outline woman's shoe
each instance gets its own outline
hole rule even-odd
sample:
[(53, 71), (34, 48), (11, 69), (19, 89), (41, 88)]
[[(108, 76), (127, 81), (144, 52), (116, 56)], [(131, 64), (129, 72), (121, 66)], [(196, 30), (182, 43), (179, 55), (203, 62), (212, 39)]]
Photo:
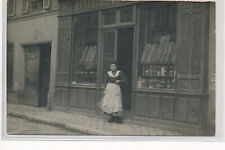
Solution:
[(122, 123), (122, 118), (120, 117), (116, 117), (115, 119), (116, 123), (122, 124), (123, 122)]
[(114, 117), (111, 116), (109, 120), (107, 121), (110, 123), (114, 121)]

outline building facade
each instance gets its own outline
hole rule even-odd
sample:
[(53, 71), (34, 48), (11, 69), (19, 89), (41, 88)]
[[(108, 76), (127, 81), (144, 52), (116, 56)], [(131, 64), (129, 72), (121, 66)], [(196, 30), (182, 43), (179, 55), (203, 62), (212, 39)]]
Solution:
[(124, 113), (125, 118), (129, 118), (135, 121), (142, 121), (169, 128), (183, 131), (187, 131), (193, 135), (210, 135), (214, 134), (215, 121), (214, 115), (215, 105), (215, 37), (214, 33), (215, 29), (215, 16), (214, 3), (166, 2), (126, 2), (120, 1), (62, 0), (58, 2), (60, 6), (59, 13), (59, 28), (58, 32), (59, 36), (55, 91), (55, 97), (51, 103), (53, 108), (57, 110), (72, 111), (82, 111), (100, 114), (97, 104), (100, 100), (103, 94), (104, 86), (104, 76), (112, 60), (117, 60), (121, 69), (127, 77), (127, 83), (122, 89)]
[(56, 60), (57, 44), (58, 22), (58, 0), (7, 0), (8, 4), (7, 31), (7, 42), (8, 46), (7, 51), (7, 61), (8, 65), (7, 69), (8, 73), (7, 77), (8, 101), (30, 105), (35, 106), (46, 106), (49, 95), (48, 93), (52, 93), (53, 89), (50, 87), (54, 87)]
[(187, 135), (213, 135), (215, 130), (215, 3), (173, 2), (142, 2), (83, 0), (9, 0), (8, 15), (8, 88), (15, 92), (20, 103), (35, 106), (43, 106), (47, 105), (49, 109), (71, 112), (79, 111), (91, 114), (101, 115), (97, 104), (103, 96), (104, 86), (104, 77), (111, 61), (117, 60), (120, 68), (127, 78), (126, 84), (122, 87), (124, 118), (173, 130), (181, 131)]

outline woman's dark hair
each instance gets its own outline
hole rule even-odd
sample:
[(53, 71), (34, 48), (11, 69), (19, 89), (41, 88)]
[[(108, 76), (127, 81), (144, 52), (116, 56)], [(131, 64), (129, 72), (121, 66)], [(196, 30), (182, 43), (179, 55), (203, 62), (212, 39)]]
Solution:
[(110, 61), (109, 67), (109, 69), (111, 65), (114, 64), (118, 67), (116, 68), (119, 69), (119, 66), (117, 61), (112, 61), (111, 63)]
[(112, 61), (110, 64), (110, 65), (115, 64), (118, 68), (118, 62), (117, 61)]

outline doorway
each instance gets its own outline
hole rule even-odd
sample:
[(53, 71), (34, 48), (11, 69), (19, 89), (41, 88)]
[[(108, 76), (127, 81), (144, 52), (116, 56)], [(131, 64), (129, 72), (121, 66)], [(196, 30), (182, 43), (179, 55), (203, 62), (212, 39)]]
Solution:
[(119, 69), (123, 72), (127, 79), (124, 85), (121, 86), (122, 96), (123, 104), (123, 108), (126, 110), (130, 110), (131, 108), (131, 104), (132, 86), (132, 73), (133, 55), (133, 28), (120, 28), (122, 29), (118, 29), (117, 54), (117, 60), (120, 68)]
[(40, 84), (39, 87), (39, 106), (46, 106), (47, 104), (48, 95), (49, 89), (50, 71), (50, 67), (51, 55), (51, 45), (49, 44), (42, 44), (44, 45), (40, 45), (40, 72), (39, 80)]
[(118, 61), (119, 69), (123, 72), (127, 79), (125, 83), (121, 85), (122, 97), (123, 108), (125, 111), (123, 112), (129, 116), (131, 108), (132, 96), (132, 76), (133, 56), (133, 27), (121, 27), (123, 26), (116, 28), (109, 28), (104, 30), (103, 35), (102, 45), (103, 47), (103, 53), (102, 74), (101, 83), (104, 83), (104, 78), (105, 74), (104, 73), (109, 69), (109, 65), (111, 61), (116, 60)]
[(33, 45), (25, 46), (25, 81), (24, 98), (23, 102), (25, 105), (36, 106), (46, 106), (47, 104), (48, 95), (49, 87), (50, 71), (51, 51), (51, 45), (49, 44), (41, 44), (37, 45)]

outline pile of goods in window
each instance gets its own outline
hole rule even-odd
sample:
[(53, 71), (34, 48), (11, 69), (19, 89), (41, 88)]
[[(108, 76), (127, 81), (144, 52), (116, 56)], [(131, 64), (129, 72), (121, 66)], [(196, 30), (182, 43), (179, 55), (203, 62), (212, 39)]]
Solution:
[(96, 64), (97, 52), (97, 46), (96, 45), (92, 46), (85, 46), (79, 62), (80, 66), (84, 67), (83, 68), (82, 70), (84, 71), (80, 72), (80, 74), (84, 74), (84, 75), (86, 74), (91, 75), (95, 74), (96, 67), (97, 63)]
[(141, 88), (172, 88), (174, 84), (175, 74), (175, 53), (176, 47), (175, 42), (171, 40), (171, 36), (169, 35), (164, 35), (160, 37), (160, 39), (159, 43), (150, 43), (146, 44), (145, 48), (140, 61), (141, 67), (141, 75), (139, 76), (138, 83), (138, 87)]

